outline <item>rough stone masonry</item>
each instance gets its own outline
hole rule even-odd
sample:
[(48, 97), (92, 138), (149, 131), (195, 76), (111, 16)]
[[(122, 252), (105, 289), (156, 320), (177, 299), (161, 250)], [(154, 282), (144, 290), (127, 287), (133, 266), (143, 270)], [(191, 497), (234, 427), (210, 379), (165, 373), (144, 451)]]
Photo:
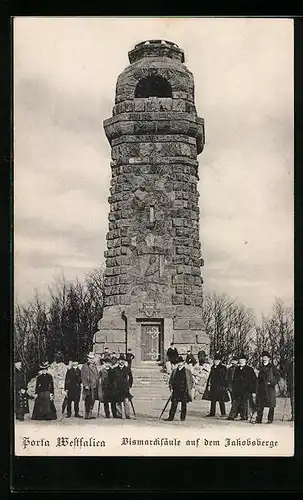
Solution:
[(138, 44), (128, 53), (130, 64), (118, 77), (112, 117), (104, 121), (104, 129), (111, 148), (111, 165), (112, 173), (109, 202), (110, 206), (107, 240), (105, 280), (104, 314), (95, 337), (94, 349), (96, 353), (102, 352), (105, 346), (118, 353), (131, 348), (135, 355), (134, 366), (141, 366), (145, 362), (164, 361), (166, 349), (173, 340), (180, 353), (185, 353), (188, 348), (195, 354), (201, 349), (209, 352), (209, 340), (204, 331), (202, 317), (203, 296), (201, 270), (203, 263), (199, 238), (198, 177), (198, 166), (197, 155), (202, 152), (204, 145), (204, 120), (197, 116), (194, 99), (194, 82), (193, 75), (184, 64), (184, 52), (174, 43), (162, 40), (150, 40)]

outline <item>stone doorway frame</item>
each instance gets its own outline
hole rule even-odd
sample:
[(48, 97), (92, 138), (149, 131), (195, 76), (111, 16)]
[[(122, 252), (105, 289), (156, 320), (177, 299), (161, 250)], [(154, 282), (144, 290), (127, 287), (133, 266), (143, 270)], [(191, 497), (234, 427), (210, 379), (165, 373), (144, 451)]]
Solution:
[(164, 362), (165, 355), (164, 342), (164, 318), (136, 318), (137, 326), (136, 344), (140, 349), (140, 363), (152, 363), (147, 361), (143, 361), (141, 358), (141, 325), (159, 325), (159, 354), (160, 358), (159, 361), (152, 362), (156, 364)]

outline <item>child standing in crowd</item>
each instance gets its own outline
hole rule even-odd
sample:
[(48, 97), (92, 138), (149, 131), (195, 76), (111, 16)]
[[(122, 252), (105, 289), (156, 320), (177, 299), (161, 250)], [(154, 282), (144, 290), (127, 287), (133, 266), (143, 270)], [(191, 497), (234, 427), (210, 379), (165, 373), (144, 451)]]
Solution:
[(29, 413), (28, 399), (27, 388), (25, 377), (25, 375), (22, 369), (22, 363), (18, 359), (15, 363), (14, 381), (15, 383), (15, 411), (17, 420), (24, 421), (24, 415)]

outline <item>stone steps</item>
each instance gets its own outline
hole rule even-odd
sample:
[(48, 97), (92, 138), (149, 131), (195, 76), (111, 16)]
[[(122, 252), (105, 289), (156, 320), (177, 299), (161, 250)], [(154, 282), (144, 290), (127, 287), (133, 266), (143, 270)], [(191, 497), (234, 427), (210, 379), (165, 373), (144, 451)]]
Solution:
[(160, 384), (165, 383), (166, 378), (165, 380), (162, 376), (162, 378), (151, 378), (153, 377), (147, 378), (139, 378), (134, 375), (133, 376), (134, 383), (139, 383), (140, 385), (142, 384), (149, 383), (153, 383)]
[(150, 401), (166, 401), (169, 396), (169, 390), (168, 385), (165, 381), (165, 374), (161, 372), (161, 368), (157, 365), (151, 364), (150, 366), (146, 366), (142, 367), (134, 368), (132, 370), (134, 382), (131, 392), (135, 400)]

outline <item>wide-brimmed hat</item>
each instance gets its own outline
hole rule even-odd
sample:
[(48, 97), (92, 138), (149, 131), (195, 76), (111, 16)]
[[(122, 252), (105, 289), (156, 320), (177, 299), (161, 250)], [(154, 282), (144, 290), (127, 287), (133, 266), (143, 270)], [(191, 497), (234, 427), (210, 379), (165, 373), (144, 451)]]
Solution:
[(177, 363), (181, 363), (185, 361), (184, 360), (182, 356), (178, 356), (177, 360), (176, 361)]
[(40, 369), (47, 369), (49, 366), (49, 362), (47, 361), (40, 363)]
[(111, 361), (113, 364), (117, 362), (118, 360), (119, 359), (115, 356), (112, 356), (111, 359)]
[[(241, 352), (238, 357), (239, 361), (240, 359), (244, 359), (246, 360), (248, 359), (248, 355), (246, 353), (242, 352)], [(232, 358), (235, 359), (237, 358)]]
[(261, 355), (261, 357), (265, 357), (265, 356), (269, 358), (271, 358), (271, 356), (269, 352), (267, 351), (263, 351)]
[(216, 352), (214, 355), (214, 360), (222, 360), (222, 354), (220, 352)]
[(111, 363), (112, 362), (111, 358), (107, 357), (103, 359), (103, 362), (106, 363)]
[(125, 361), (126, 359), (124, 354), (122, 353), (121, 353), (118, 359), (118, 360), (122, 360)]
[(90, 359), (94, 359), (95, 357), (94, 353), (93, 352), (89, 352), (91, 353), (88, 353), (87, 358)]

